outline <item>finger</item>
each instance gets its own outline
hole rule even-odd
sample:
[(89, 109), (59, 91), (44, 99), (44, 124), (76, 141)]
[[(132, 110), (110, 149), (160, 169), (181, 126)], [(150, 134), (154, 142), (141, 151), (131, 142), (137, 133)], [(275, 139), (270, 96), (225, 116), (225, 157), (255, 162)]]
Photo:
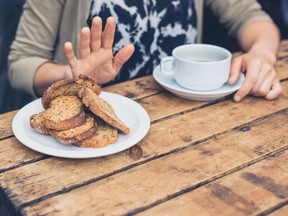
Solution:
[(115, 19), (113, 17), (109, 17), (108, 19), (107, 17), (105, 28), (102, 35), (102, 47), (106, 49), (112, 48), (112, 47), (114, 40), (115, 31), (116, 25)]
[(273, 84), (273, 80), (274, 81), (276, 77), (274, 76), (269, 76), (263, 81), (262, 85), (261, 85), (256, 93), (257, 95), (264, 96), (264, 97), (269, 93), (272, 88)]
[(238, 102), (247, 95), (251, 91), (257, 80), (259, 72), (261, 66), (261, 62), (259, 61), (253, 61), (253, 64), (251, 63), (248, 64), (247, 67), (246, 77), (242, 85), (239, 90), (235, 93), (234, 97), (234, 101)]
[(230, 76), (228, 82), (230, 84), (234, 84), (238, 80), (240, 73), (242, 69), (242, 57), (240, 56), (241, 57), (237, 57), (234, 59), (232, 61), (230, 72)]
[[(260, 90), (261, 87), (265, 81), (266, 80), (271, 80), (270, 85), (272, 82), (276, 77), (276, 74), (272, 67), (269, 65), (265, 64), (264, 66), (263, 64), (259, 73), (259, 76), (251, 92), (254, 94), (257, 94)], [(259, 94), (262, 96), (264, 95)], [(269, 87), (270, 88), (271, 84)]]
[(80, 34), (79, 49), (79, 57), (80, 59), (85, 58), (90, 54), (90, 29), (88, 27), (84, 27), (84, 29), (83, 27)]
[(91, 36), (91, 43), (90, 45), (92, 52), (98, 50), (101, 46), (102, 27), (102, 19), (99, 17), (94, 17), (92, 21)]
[(275, 99), (281, 95), (282, 93), (282, 88), (280, 83), (278, 79), (276, 79), (275, 81), (274, 79), (274, 83), (273, 81), (272, 87), (270, 91), (265, 97), (267, 100), (271, 100)]
[(118, 52), (114, 58), (113, 63), (113, 68), (116, 70), (114, 71), (119, 71), (122, 66), (132, 55), (135, 49), (133, 45), (130, 44), (125, 46)]
[(71, 68), (76, 67), (78, 63), (78, 61), (74, 53), (73, 46), (71, 42), (66, 42), (64, 45), (64, 51), (66, 59)]

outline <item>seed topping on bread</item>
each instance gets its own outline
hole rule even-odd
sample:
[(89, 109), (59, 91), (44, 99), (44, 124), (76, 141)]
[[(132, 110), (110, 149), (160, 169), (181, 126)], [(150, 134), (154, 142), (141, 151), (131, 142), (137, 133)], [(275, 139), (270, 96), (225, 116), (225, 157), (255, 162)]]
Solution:
[(79, 92), (79, 97), (81, 97), (83, 102), (95, 115), (99, 117), (107, 123), (117, 128), (126, 134), (129, 134), (130, 129), (117, 117), (111, 105), (88, 88), (82, 88)]
[(46, 127), (46, 128), (56, 130), (65, 130), (76, 127), (82, 125), (85, 121), (85, 114), (83, 110), (83, 105), (81, 99), (75, 96), (59, 96), (51, 101), (50, 106), (45, 112), (43, 116), (44, 116), (44, 123)]
[(58, 81), (51, 85), (44, 93), (42, 97), (42, 104), (45, 109), (46, 109), (50, 106), (50, 102), (55, 98), (62, 95), (70, 96), (75, 95), (73, 96), (77, 96), (80, 89), (84, 87), (91, 89), (94, 92), (99, 95), (101, 91), (100, 87), (89, 77), (85, 75), (81, 75), (75, 80), (69, 80), (67, 79)]
[(105, 124), (105, 123), (103, 120), (97, 119), (98, 125), (95, 133), (91, 138), (83, 140), (83, 141), (76, 144), (77, 145), (80, 147), (85, 148), (101, 148), (113, 143), (117, 142), (118, 138), (118, 130), (113, 127), (109, 125)]
[(50, 130), (49, 132), (53, 137), (59, 141), (64, 144), (76, 144), (83, 140), (91, 138), (95, 133), (96, 129), (96, 123), (93, 117), (87, 114), (86, 113), (86, 118), (85, 123), (77, 127), (66, 130), (60, 131)]

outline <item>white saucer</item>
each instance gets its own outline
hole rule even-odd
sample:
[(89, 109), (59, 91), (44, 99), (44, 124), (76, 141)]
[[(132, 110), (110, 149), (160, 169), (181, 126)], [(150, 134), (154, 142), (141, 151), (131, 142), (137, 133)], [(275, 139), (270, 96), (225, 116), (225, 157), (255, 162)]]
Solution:
[(227, 83), (225, 84), (221, 87), (217, 89), (210, 91), (195, 91), (187, 89), (177, 84), (172, 75), (166, 75), (160, 72), (160, 67), (159, 65), (154, 69), (153, 74), (153, 76), (156, 81), (164, 88), (174, 94), (180, 97), (187, 99), (201, 101), (209, 101), (218, 99), (233, 93), (239, 89), (241, 85), (245, 78), (244, 74), (242, 73), (241, 73), (237, 82), (233, 85), (231, 85)]

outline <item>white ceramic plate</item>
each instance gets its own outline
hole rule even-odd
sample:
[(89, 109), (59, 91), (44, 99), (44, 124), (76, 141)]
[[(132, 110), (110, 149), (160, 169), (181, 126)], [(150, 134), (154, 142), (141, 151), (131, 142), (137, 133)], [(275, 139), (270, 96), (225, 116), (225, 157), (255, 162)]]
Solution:
[(210, 91), (196, 91), (190, 90), (180, 86), (174, 79), (172, 75), (168, 75), (161, 73), (160, 68), (160, 66), (158, 66), (154, 69), (153, 74), (153, 76), (156, 81), (164, 88), (174, 94), (180, 97), (187, 99), (201, 101), (209, 101), (218, 99), (233, 93), (239, 89), (241, 85), (245, 78), (244, 74), (242, 72), (237, 82), (233, 85), (229, 85), (228, 83), (225, 84), (221, 87), (217, 89)]
[(141, 141), (148, 131), (150, 127), (150, 119), (144, 108), (132, 100), (122, 96), (111, 93), (103, 92), (99, 95), (101, 97), (111, 104), (116, 114), (130, 129), (130, 133), (127, 135), (119, 131), (118, 141), (115, 143), (102, 148), (82, 148), (75, 146), (62, 144), (49, 135), (43, 135), (33, 130), (30, 126), (30, 116), (43, 110), (40, 98), (28, 104), (18, 111), (13, 120), (12, 125), (12, 129), (15, 136), (22, 144), (34, 150), (48, 155), (66, 158), (89, 158), (105, 156), (125, 150)]

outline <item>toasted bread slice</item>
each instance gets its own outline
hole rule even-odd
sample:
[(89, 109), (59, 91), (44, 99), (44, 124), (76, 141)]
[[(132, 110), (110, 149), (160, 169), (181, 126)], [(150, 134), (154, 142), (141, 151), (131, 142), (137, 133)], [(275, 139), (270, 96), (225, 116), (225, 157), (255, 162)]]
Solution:
[[(86, 75), (82, 74), (76, 79), (75, 78), (75, 82), (78, 84), (82, 85), (82, 87), (85, 87), (90, 89), (98, 95), (101, 93), (101, 89), (99, 85), (95, 83), (93, 79)], [(78, 91), (77, 94), (78, 96)]]
[(82, 88), (79, 92), (79, 97), (81, 97), (83, 102), (95, 115), (99, 117), (112, 126), (117, 128), (126, 134), (129, 134), (130, 129), (117, 117), (111, 105), (101, 98), (95, 93), (90, 89), (86, 88)]
[(88, 139), (83, 140), (83, 141), (76, 144), (78, 146), (84, 148), (101, 148), (113, 143), (117, 142), (118, 138), (118, 130), (113, 127), (107, 124), (101, 120), (97, 120), (97, 126), (95, 134), (90, 138)]
[(42, 97), (42, 104), (45, 109), (46, 109), (50, 106), (50, 102), (55, 98), (61, 95), (72, 95), (77, 96), (80, 89), (84, 87), (91, 89), (94, 92), (99, 95), (101, 91), (100, 87), (89, 77), (85, 75), (81, 75), (75, 80), (61, 80), (51, 85), (44, 93)]
[(44, 113), (43, 115), (44, 119), (44, 123), (46, 128), (60, 131), (61, 130), (67, 130), (71, 128), (74, 128), (81, 125), (85, 122), (85, 114), (83, 110), (83, 104), (81, 100), (81, 99), (76, 96), (59, 96), (51, 101), (50, 106)]
[(93, 117), (89, 115), (86, 115), (86, 120), (83, 125), (81, 125), (77, 127), (62, 131), (58, 131), (52, 130), (49, 131), (52, 136), (60, 142), (64, 144), (76, 144), (83, 140), (91, 138), (95, 133), (96, 131), (96, 125), (97, 125)]
[(44, 121), (44, 117), (43, 117), (45, 110), (44, 111), (34, 114), (30, 116), (30, 124), (31, 128), (32, 128), (36, 131), (42, 134), (48, 135), (49, 134), (49, 130), (45, 127)]

